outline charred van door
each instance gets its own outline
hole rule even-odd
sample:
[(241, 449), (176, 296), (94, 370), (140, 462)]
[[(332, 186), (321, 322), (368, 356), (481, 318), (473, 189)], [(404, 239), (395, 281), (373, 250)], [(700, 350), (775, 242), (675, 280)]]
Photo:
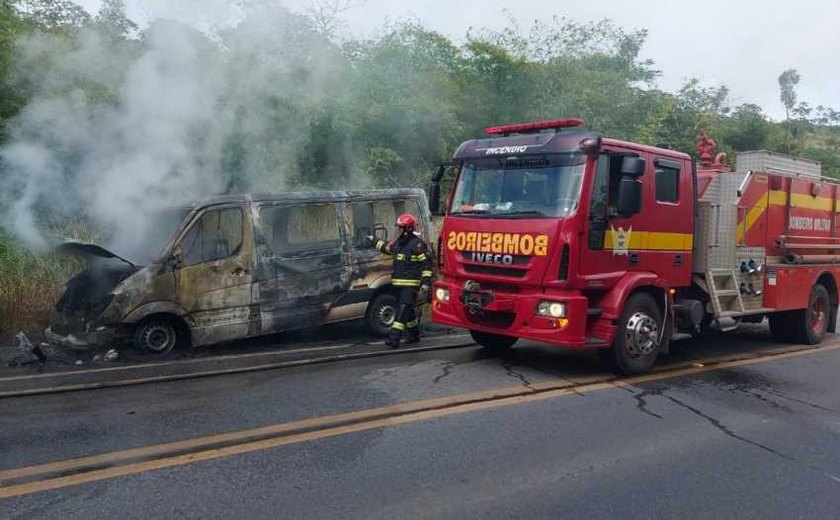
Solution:
[(209, 344), (244, 337), (252, 333), (250, 316), (253, 255), (252, 235), (246, 223), (244, 207), (238, 206), (214, 206), (200, 212), (189, 227), (176, 247), (176, 255), (179, 266), (176, 271), (177, 287), (177, 298), (181, 307), (186, 311), (197, 344)]
[(346, 253), (340, 225), (339, 202), (320, 203), (288, 205), (261, 205), (258, 211), (258, 267), (254, 282), (254, 296), (258, 305), (264, 333), (280, 330), (321, 324), (331, 305), (349, 287), (349, 268), (345, 259)]

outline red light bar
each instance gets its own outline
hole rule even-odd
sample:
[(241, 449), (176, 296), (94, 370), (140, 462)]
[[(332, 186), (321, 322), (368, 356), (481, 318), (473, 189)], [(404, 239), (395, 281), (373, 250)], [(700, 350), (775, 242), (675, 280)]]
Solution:
[(576, 127), (584, 125), (584, 120), (577, 118), (564, 118), (530, 123), (502, 125), (484, 128), (485, 133), (491, 135), (518, 133), (523, 133), (537, 131), (545, 129), (552, 129)]

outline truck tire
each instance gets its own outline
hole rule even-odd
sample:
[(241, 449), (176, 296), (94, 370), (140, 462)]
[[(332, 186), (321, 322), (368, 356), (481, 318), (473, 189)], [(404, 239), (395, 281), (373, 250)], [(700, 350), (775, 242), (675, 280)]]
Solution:
[(794, 319), (796, 316), (789, 312), (781, 312), (770, 314), (768, 318), (772, 340), (778, 342), (792, 342), (796, 339), (797, 331)]
[(827, 289), (821, 284), (816, 284), (812, 289), (809, 299), (808, 308), (804, 311), (798, 311), (796, 315), (797, 321), (795, 329), (799, 331), (798, 338), (800, 343), (812, 345), (820, 343), (825, 336), (828, 326), (830, 316), (831, 308), (829, 296)]
[(164, 318), (151, 318), (141, 322), (135, 329), (133, 340), (134, 345), (138, 350), (157, 355), (164, 355), (172, 351), (176, 346), (178, 342), (178, 331), (172, 321)]
[(652, 296), (646, 293), (635, 293), (627, 301), (618, 324), (612, 348), (605, 354), (611, 363), (613, 370), (622, 375), (635, 375), (647, 372), (653, 365), (660, 351), (659, 336), (665, 340), (661, 330), (662, 324), (661, 310)]
[(474, 341), (486, 349), (493, 351), (503, 351), (509, 349), (518, 341), (519, 338), (507, 336), (483, 332), (471, 330), (469, 331)]
[(382, 292), (377, 295), (369, 302), (366, 313), (365, 320), (366, 325), (370, 333), (377, 337), (383, 338), (388, 336), (391, 327), (396, 317), (397, 299), (393, 294), (386, 292)]

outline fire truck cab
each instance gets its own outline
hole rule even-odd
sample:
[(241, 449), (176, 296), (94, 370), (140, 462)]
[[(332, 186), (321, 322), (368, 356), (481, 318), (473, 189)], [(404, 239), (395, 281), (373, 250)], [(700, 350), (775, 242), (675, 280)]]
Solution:
[[(719, 156), (712, 160), (708, 137), (703, 139), (699, 171), (687, 153), (607, 138), (578, 128), (583, 121), (573, 118), (486, 128), (489, 137), (467, 141), (457, 149), (453, 162), (437, 169), (431, 188), (432, 211), (445, 216), (438, 247), (440, 277), (433, 292), (432, 321), (468, 329), (479, 344), (491, 349), (506, 349), (522, 338), (570, 347), (598, 348), (621, 374), (646, 372), (671, 341), (699, 333), (712, 322), (726, 318), (759, 320), (769, 314), (775, 337), (785, 336), (781, 331), (798, 330), (796, 339), (812, 343), (821, 340), (836, 314), (838, 269), (826, 260), (822, 269), (795, 252), (832, 253), (838, 187), (821, 180), (811, 180), (829, 188), (831, 198), (812, 206), (826, 209), (826, 231), (810, 240), (807, 233), (791, 233), (791, 222), (816, 216), (796, 216), (788, 199), (773, 192), (790, 194), (799, 180), (797, 172), (732, 171)], [(440, 203), (440, 185), (448, 168), (455, 171), (455, 181), (443, 209)], [(792, 276), (808, 289), (782, 296), (779, 287)], [(786, 213), (772, 226), (772, 200), (787, 202)], [(815, 310), (811, 288), (819, 284), (825, 291), (818, 290)], [(797, 242), (805, 249), (783, 249)]]

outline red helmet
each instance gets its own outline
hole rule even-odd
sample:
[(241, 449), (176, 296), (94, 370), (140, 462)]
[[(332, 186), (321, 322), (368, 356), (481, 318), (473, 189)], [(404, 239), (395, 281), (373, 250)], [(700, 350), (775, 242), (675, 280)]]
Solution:
[(407, 231), (414, 231), (417, 227), (417, 222), (414, 216), (408, 213), (406, 213), (399, 216), (396, 222), (397, 227), (403, 228)]

